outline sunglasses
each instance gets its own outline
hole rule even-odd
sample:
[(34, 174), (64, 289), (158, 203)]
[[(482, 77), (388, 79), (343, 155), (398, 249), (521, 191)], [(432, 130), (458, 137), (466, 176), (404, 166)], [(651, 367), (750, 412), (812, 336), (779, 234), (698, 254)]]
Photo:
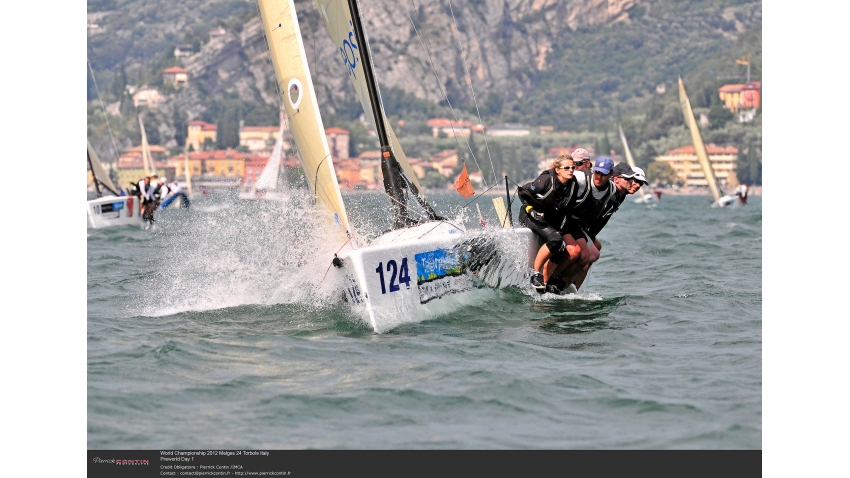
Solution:
[(563, 167), (559, 167), (559, 169), (566, 170), (575, 170), (575, 166), (561, 166)]
[(574, 164), (577, 166), (582, 165), (588, 162), (590, 160), (574, 160)]

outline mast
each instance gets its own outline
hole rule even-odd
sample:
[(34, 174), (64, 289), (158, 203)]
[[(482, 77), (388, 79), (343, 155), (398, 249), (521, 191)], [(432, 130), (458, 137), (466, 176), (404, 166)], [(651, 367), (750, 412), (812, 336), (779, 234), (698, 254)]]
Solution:
[(679, 77), (679, 94), (680, 102), (686, 122), (689, 128), (696, 154), (704, 174), (707, 182), (716, 202), (720, 199), (717, 183), (708, 156), (702, 136), (697, 123), (682, 81), (681, 77)]
[(403, 190), (405, 182), (401, 179), (400, 167), (393, 153), (386, 130), (382, 105), (371, 59), (371, 53), (366, 40), (360, 15), (360, 10), (357, 0), (347, 0), (353, 24), (353, 30), (358, 44), (365, 49), (361, 55), (365, 80), (368, 90), (372, 112), (375, 121), (374, 125), (381, 149), (381, 168), (383, 177), (384, 187), (393, 204), (394, 210), (394, 228), (402, 228), (412, 222), (408, 214), (406, 198)]

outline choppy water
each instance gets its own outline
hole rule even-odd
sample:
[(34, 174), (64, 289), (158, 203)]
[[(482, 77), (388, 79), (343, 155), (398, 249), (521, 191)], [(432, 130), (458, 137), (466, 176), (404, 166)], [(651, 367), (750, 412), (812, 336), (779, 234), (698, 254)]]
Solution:
[[(342, 448), (354, 449), (629, 448), (762, 448), (762, 202), (756, 195), (746, 207), (710, 210), (708, 197), (667, 196), (654, 208), (626, 202), (602, 233), (603, 251), (579, 297), (538, 296), (518, 289), (479, 290), (476, 305), (436, 319), (378, 334), (359, 323), (324, 276), (338, 244), (313, 228), (320, 222), (304, 204), (241, 201), (225, 194), (197, 198), (191, 209), (160, 211), (155, 231), (128, 228), (88, 230), (87, 420), (89, 449)], [(346, 196), (353, 222), (362, 224), (375, 216), (370, 205), (386, 203), (379, 195)], [(464, 201), (456, 195), (433, 195), (439, 210), (454, 214)], [(486, 220), (496, 223), (489, 197), (480, 202)], [(477, 228), (478, 216), (474, 207), (465, 216), (468, 228)], [(374, 235), (387, 225), (375, 224), (366, 232)]]

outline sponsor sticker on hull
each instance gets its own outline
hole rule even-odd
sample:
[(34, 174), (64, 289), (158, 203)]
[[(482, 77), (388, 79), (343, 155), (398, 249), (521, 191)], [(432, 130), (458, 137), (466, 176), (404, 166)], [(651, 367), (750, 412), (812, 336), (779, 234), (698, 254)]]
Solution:
[(469, 291), (473, 286), (472, 280), (464, 275), (461, 260), (455, 250), (443, 249), (415, 254), (415, 259), (417, 271), (417, 283), (420, 301), (423, 304), (448, 294)]

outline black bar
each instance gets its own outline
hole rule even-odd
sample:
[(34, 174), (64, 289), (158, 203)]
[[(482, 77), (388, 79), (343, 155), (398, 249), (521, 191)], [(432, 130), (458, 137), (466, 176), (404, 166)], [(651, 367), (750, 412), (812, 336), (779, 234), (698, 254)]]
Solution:
[[(762, 473), (762, 450), (523, 450), (214, 450), (87, 450), (87, 477), (241, 476), (343, 477), (348, 476), (426, 478), (441, 477), (573, 477), (644, 476), (656, 478), (667, 477), (759, 477)], [(43, 476), (59, 476), (68, 463), (33, 463), (34, 473)]]

